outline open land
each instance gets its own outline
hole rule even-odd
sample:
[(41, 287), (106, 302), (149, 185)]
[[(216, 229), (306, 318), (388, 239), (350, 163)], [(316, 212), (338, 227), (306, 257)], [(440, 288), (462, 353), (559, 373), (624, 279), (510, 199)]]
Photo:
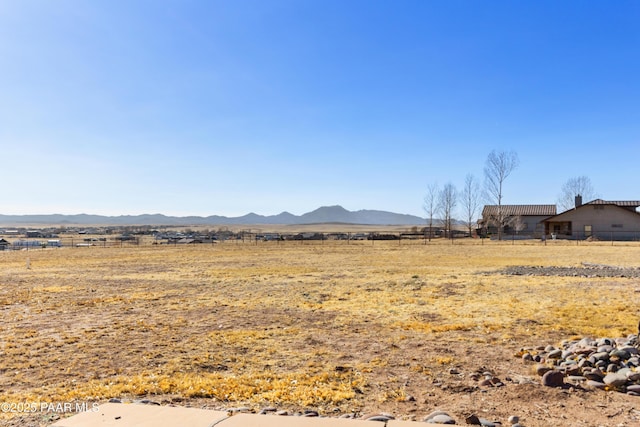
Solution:
[[(228, 241), (217, 245), (62, 248), (0, 252), (0, 310), (2, 317), (0, 340), (0, 390), (3, 402), (104, 402), (111, 398), (130, 400), (146, 398), (159, 403), (217, 409), (245, 406), (257, 411), (268, 405), (292, 412), (312, 409), (326, 416), (383, 412), (418, 421), (435, 409), (445, 410), (461, 424), (470, 413), (507, 424), (509, 415), (518, 415), (525, 426), (632, 426), (640, 422), (640, 397), (582, 387), (543, 387), (531, 363), (521, 360), (522, 348), (539, 348), (582, 337), (621, 337), (636, 333), (640, 312), (640, 246), (636, 243), (504, 242), (466, 240), (422, 242), (259, 242), (248, 244)], [(60, 414), (3, 414), (4, 425), (43, 426), (53, 423)], [(501, 380), (499, 386), (479, 382), (477, 373), (488, 373)], [(600, 274), (598, 265), (622, 267), (621, 274)]]

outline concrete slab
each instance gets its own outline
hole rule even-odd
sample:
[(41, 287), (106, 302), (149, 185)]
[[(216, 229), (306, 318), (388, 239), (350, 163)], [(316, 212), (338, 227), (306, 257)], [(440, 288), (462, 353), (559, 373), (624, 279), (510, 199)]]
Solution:
[(414, 427), (417, 425), (421, 425), (425, 423), (414, 421), (407, 421), (395, 420), (391, 420), (386, 423), (386, 427)]
[(360, 420), (333, 418), (310, 417), (294, 416), (262, 415), (249, 414), (237, 414), (225, 420), (218, 425), (220, 427), (364, 427), (376, 427), (376, 425), (383, 427), (383, 423), (374, 424), (370, 422)]
[(68, 418), (62, 419), (51, 426), (58, 427), (92, 427), (96, 426), (107, 427), (175, 427), (179, 426), (200, 427), (209, 427), (228, 417), (226, 412), (192, 408), (140, 404), (107, 403), (99, 405), (97, 412), (82, 412)]

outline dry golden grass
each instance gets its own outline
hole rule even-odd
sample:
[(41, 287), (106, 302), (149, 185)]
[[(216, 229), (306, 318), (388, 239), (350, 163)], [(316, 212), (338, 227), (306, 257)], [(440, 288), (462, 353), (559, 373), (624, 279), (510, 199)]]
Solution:
[(0, 308), (2, 315), (0, 388), (6, 401), (67, 401), (155, 395), (181, 399), (205, 398), (222, 405), (275, 405), (349, 411), (406, 400), (409, 384), (429, 384), (449, 367), (481, 362), (467, 348), (503, 347), (514, 354), (520, 346), (553, 342), (573, 336), (622, 336), (636, 331), (640, 298), (638, 280), (625, 278), (506, 276), (498, 271), (507, 266), (578, 266), (583, 262), (639, 267), (638, 245), (572, 244), (557, 242), (550, 244), (460, 243), (337, 242), (240, 244), (228, 242), (219, 246), (55, 249), (0, 253)]

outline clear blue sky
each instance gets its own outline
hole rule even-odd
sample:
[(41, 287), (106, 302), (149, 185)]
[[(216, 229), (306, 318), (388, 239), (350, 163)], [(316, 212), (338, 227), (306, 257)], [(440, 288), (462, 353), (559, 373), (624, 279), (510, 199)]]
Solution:
[(428, 184), (450, 182), (460, 189), (468, 173), (482, 180), (484, 161), (491, 150), (516, 150), (521, 166), (507, 179), (504, 203), (554, 203), (565, 180), (586, 174), (604, 200), (640, 200), (640, 2), (636, 1), (277, 0), (173, 1), (149, 0), (0, 0), (0, 153), (2, 160), (2, 214), (88, 213), (93, 214), (243, 215), (251, 211), (267, 215), (286, 211), (299, 215), (324, 205), (341, 205), (350, 210), (375, 209), (425, 216), (422, 206)]

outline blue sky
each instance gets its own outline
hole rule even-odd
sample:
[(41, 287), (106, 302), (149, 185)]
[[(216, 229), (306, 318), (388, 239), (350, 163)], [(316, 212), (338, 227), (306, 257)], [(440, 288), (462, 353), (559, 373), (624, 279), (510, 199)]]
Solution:
[(534, 1), (232, 0), (224, 1), (98, 0), (0, 1), (0, 151), (3, 173), (1, 214), (87, 213), (112, 215), (154, 213), (173, 215), (223, 215), (304, 213), (324, 205), (341, 205), (350, 210), (375, 209), (425, 216), (422, 206), (428, 184), (451, 182), (460, 189), (468, 173), (482, 181), (484, 161), (491, 150), (514, 150), (521, 162), (506, 183), (504, 203), (554, 203), (565, 180), (586, 174), (602, 198), (614, 200), (640, 199), (638, 172), (640, 144), (640, 3), (636, 1)]

